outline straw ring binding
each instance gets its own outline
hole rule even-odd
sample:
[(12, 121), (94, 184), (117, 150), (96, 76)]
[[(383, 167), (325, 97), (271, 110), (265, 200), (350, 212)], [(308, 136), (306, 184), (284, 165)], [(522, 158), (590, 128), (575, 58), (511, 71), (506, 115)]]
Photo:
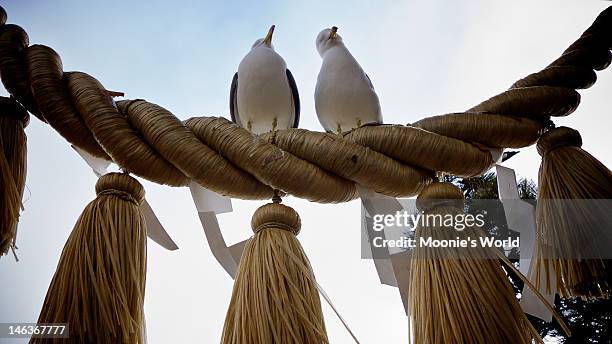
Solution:
[(124, 198), (126, 200), (133, 200), (135, 204), (140, 204), (144, 199), (145, 190), (137, 180), (126, 173), (111, 172), (100, 177), (96, 184), (95, 189), (97, 195), (113, 195)]
[(556, 149), (562, 147), (567, 146), (582, 147), (582, 140), (581, 136), (578, 131), (571, 128), (565, 127), (558, 127), (550, 130), (543, 134), (540, 138), (537, 143), (537, 150), (540, 155), (543, 156)]
[(295, 235), (298, 235), (300, 231), (300, 228), (297, 228), (297, 229), (283, 223), (277, 222), (269, 222), (261, 225), (257, 227), (253, 230), (255, 234), (256, 234), (265, 229), (277, 229), (289, 231)]
[(419, 210), (424, 212), (428, 212), (436, 208), (445, 207), (452, 207), (460, 209), (463, 209), (463, 202), (459, 200), (449, 199), (441, 199), (437, 200), (427, 200), (427, 202), (420, 202), (418, 205)]

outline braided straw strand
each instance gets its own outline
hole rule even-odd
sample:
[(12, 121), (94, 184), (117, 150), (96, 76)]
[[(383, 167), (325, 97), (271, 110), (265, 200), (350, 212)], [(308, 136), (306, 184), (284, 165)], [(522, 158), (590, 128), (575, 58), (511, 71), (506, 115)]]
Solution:
[(278, 203), (270, 203), (259, 208), (253, 215), (251, 226), (255, 234), (246, 244), (240, 261), (223, 329), (221, 343), (226, 344), (268, 343), (299, 344), (328, 344), (328, 340), (316, 280), (309, 261), (301, 245), (296, 237), (301, 227), (301, 220), (296, 211), (289, 207)]
[(490, 153), (472, 144), (446, 136), (440, 135), (431, 130), (429, 131), (410, 126), (390, 125), (382, 125), (357, 128), (345, 136), (346, 140), (362, 145), (411, 166), (416, 166), (432, 171), (444, 171), (459, 176), (475, 176), (488, 169), (493, 163)]
[(258, 179), (266, 184), (295, 196), (322, 203), (349, 201), (357, 197), (356, 187), (353, 183), (328, 172), (317, 166), (309, 163), (269, 143), (263, 139), (252, 135), (246, 130), (223, 118), (207, 118), (202, 117), (188, 119), (185, 124), (203, 142), (222, 154), (226, 158)]
[[(526, 118), (506, 116), (492, 114), (484, 115), (476, 113), (457, 113), (430, 117), (415, 122), (413, 126), (424, 129), (446, 137), (452, 138), (466, 142), (477, 143), (493, 148), (520, 148), (532, 145), (537, 141), (541, 131), (544, 127), (544, 123)], [(457, 152), (461, 158), (466, 154)], [(448, 149), (449, 144), (443, 148)]]
[(74, 105), (64, 85), (64, 74), (62, 70), (62, 62), (58, 54), (51, 48), (40, 45), (32, 45), (26, 51), (26, 59), (28, 63), (28, 69), (30, 84), (39, 107), (44, 114), (47, 121), (54, 128), (69, 142), (79, 147), (94, 156), (110, 160), (110, 158), (96, 140), (87, 127)]
[[(29, 83), (26, 62), (23, 57), (24, 50), (28, 47), (29, 42), (29, 38), (27, 34), (20, 26), (12, 24), (7, 24), (1, 26), (0, 33), (0, 74), (2, 77), (2, 82), (8, 92), (16, 98), (25, 107), (33, 114), (44, 122), (45, 120), (36, 107), (33, 95), (32, 95)], [(6, 18), (6, 12), (2, 8), (3, 17)]]
[(112, 103), (112, 99), (98, 81), (85, 73), (77, 72), (65, 73), (68, 89), (78, 110), (85, 122), (96, 138), (117, 164), (126, 170), (142, 176), (152, 181), (173, 186), (185, 186), (188, 182), (188, 178), (173, 165), (166, 160), (144, 140)]
[(313, 132), (302, 129), (288, 129), (276, 133), (276, 145), (280, 148), (342, 177), (355, 182), (377, 192), (391, 196), (395, 196), (418, 193), (422, 187), (431, 182), (434, 176), (431, 172), (408, 166), (366, 147), (345, 140), (334, 134)]
[(29, 115), (25, 109), (16, 105), (15, 101), (4, 97), (0, 97), (0, 256), (6, 254), (11, 248), (15, 248), (16, 233), (22, 205), (22, 199), (25, 186), (27, 160), (26, 156), (27, 150), (27, 139), (24, 129), (29, 121)]
[[(482, 247), (468, 249), (459, 247), (436, 248), (417, 245), (413, 250), (410, 262), (409, 304), (415, 343), (429, 344), (440, 343), (500, 343), (544, 343), (537, 331), (530, 322), (520, 306), (499, 261), (491, 258), (495, 256), (494, 250)], [(433, 183), (426, 187), (419, 195), (416, 202), (417, 208), (427, 214), (452, 215), (463, 214), (464, 199), (461, 190), (451, 183)], [(462, 231), (458, 231), (439, 222), (438, 224), (419, 223), (416, 228), (415, 238), (435, 238), (439, 240), (451, 240), (457, 238), (475, 238), (483, 235), (479, 227), (469, 227)]]
[[(190, 178), (216, 192), (246, 199), (262, 199), (271, 198), (273, 193), (271, 188), (259, 181), (249, 174), (235, 166), (199, 140), (193, 132), (167, 110), (155, 104), (149, 103), (143, 100), (121, 101), (117, 103), (119, 110), (150, 145), (157, 148), (161, 156), (169, 161)], [(229, 192), (223, 185), (235, 185), (234, 189)]]
[[(70, 338), (58, 340), (64, 343), (128, 343), (135, 344), (146, 343), (144, 307), (146, 276), (146, 225), (144, 216), (139, 206), (144, 198), (144, 189), (140, 183), (125, 173), (109, 173), (101, 177), (96, 184), (96, 198), (88, 204), (77, 221), (65, 245), (56, 270), (48, 290), (37, 323), (65, 323), (69, 324)], [(32, 336), (30, 343), (49, 343), (55, 339)]]

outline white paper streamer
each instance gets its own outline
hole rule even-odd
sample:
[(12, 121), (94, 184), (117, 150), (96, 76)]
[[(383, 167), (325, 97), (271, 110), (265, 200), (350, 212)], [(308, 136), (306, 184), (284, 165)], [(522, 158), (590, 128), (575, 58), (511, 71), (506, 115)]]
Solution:
[(336, 308), (328, 295), (316, 280), (313, 279), (316, 287), (320, 294), (332, 309), (345, 328), (349, 333), (355, 342), (358, 344), (360, 343), (359, 341), (355, 335), (350, 328), (348, 324), (344, 319)]
[[(377, 253), (377, 258), (373, 259), (381, 284), (398, 287), (406, 315), (410, 317), (408, 305), (408, 295), (410, 275), (410, 265), (411, 251), (402, 251), (393, 253), (386, 249), (383, 255), (388, 254), (387, 258), (379, 258)], [(413, 205), (408, 202), (404, 202), (395, 198), (379, 194), (360, 186), (356, 186), (362, 202), (362, 232), (367, 235), (368, 241), (365, 245), (371, 253), (371, 247), (369, 244), (374, 236), (374, 231), (368, 224), (368, 219), (377, 214), (394, 214), (398, 211), (402, 211), (413, 212)], [(376, 233), (376, 236), (385, 239), (385, 230)]]
[[(500, 163), (503, 157), (504, 149), (502, 148), (488, 148), (489, 151), (491, 155), (493, 162), (496, 164)], [(487, 168), (487, 170), (483, 171), (483, 174), (487, 172), (490, 168)]]
[[(498, 165), (496, 166), (498, 189), (499, 198), (503, 205), (508, 227), (511, 229), (520, 233), (520, 261), (519, 271), (525, 275), (535, 285), (535, 271), (532, 271), (533, 267), (532, 260), (535, 248), (535, 234), (536, 230), (535, 217), (535, 209), (530, 203), (520, 200), (518, 190), (515, 173), (512, 169)], [(552, 313), (544, 306), (540, 300), (529, 287), (525, 286), (522, 292), (521, 306), (524, 311), (543, 320), (548, 322), (552, 321)], [(541, 271), (540, 292), (551, 305), (554, 305), (554, 300), (556, 292), (556, 280), (551, 287), (552, 293), (546, 293), (544, 280), (546, 276), (544, 271)]]
[[(369, 252), (372, 257), (374, 256), (370, 243), (374, 237), (374, 232), (372, 228), (368, 223), (368, 221), (375, 213), (371, 203), (369, 199), (362, 198), (362, 233), (368, 240), (362, 242), (363, 249)], [(379, 278), (381, 284), (390, 285), (388, 286), (398, 287), (398, 286), (393, 269), (393, 266), (388, 255), (388, 249), (387, 251), (387, 258), (372, 258), (374, 262)], [(384, 232), (376, 234), (384, 239), (385, 239)]]
[[(232, 247), (228, 247), (221, 232), (216, 214), (228, 213), (233, 211), (232, 207), (231, 198), (221, 195), (209, 190), (192, 181), (189, 186), (195, 206), (198, 212), (199, 218), (207, 240), (214, 257), (229, 275), (234, 279), (246, 239)], [(231, 249), (238, 245), (239, 249)]]
[(232, 206), (231, 198), (226, 196), (221, 195), (205, 188), (192, 180), (189, 185), (191, 194), (198, 212), (211, 212), (218, 214), (229, 213), (233, 211)]

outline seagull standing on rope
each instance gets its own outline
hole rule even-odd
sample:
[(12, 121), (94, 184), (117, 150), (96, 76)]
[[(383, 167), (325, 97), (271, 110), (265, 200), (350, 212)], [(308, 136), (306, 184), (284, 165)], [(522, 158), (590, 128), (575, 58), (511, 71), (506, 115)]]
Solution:
[(230, 93), (230, 113), (233, 121), (242, 127), (256, 134), (299, 126), (300, 104), (298, 91), (295, 81), (284, 60), (274, 49), (271, 40), (275, 28), (273, 24), (264, 38), (256, 40), (250, 51), (241, 61), (232, 81)]
[(337, 34), (338, 28), (334, 26), (330, 29), (325, 29), (318, 34), (316, 41), (317, 49), (323, 60), (317, 81), (315, 92), (315, 106), (319, 121), (326, 131), (341, 134), (366, 124), (382, 124), (382, 118), (379, 100), (370, 79), (343, 43), (341, 36)]

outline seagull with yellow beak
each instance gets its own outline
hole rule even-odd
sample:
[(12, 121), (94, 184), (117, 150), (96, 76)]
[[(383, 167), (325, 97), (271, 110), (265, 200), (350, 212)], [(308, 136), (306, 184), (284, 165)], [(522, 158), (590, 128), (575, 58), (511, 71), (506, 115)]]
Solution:
[(370, 124), (382, 123), (382, 115), (379, 100), (370, 79), (344, 44), (341, 36), (337, 34), (338, 28), (334, 26), (330, 29), (325, 29), (318, 34), (316, 41), (316, 47), (323, 60), (317, 81), (315, 92), (315, 107), (319, 121), (326, 131), (341, 134), (363, 125)]
[(272, 24), (265, 38), (256, 40), (250, 51), (241, 61), (232, 81), (230, 92), (230, 113), (233, 121), (242, 127), (256, 134), (299, 126), (300, 104), (298, 91), (295, 81), (284, 60), (274, 49), (272, 42), (272, 36), (276, 27)]

